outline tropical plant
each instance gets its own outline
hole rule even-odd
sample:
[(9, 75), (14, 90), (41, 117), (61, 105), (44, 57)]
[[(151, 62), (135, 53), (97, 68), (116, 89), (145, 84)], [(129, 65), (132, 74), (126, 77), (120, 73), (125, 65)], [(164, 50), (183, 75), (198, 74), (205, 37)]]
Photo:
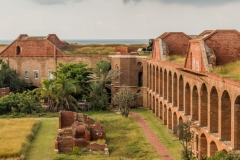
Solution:
[(58, 109), (59, 110), (63, 109), (68, 110), (77, 110), (78, 103), (76, 99), (71, 95), (75, 93), (76, 93), (76, 88), (75, 84), (76, 82), (70, 79), (64, 78), (66, 77), (61, 77), (55, 81), (53, 85), (54, 89), (54, 97), (56, 101), (56, 105)]
[(59, 63), (58, 62), (57, 69), (53, 74), (57, 79), (64, 77), (65, 78), (75, 80), (76, 92), (72, 94), (75, 98), (76, 99), (81, 100), (89, 94), (89, 82), (90, 78), (87, 76), (89, 76), (91, 72), (91, 68), (87, 68), (87, 64), (82, 62), (76, 63), (74, 64), (70, 62), (65, 64)]
[(176, 136), (178, 136), (181, 141), (183, 148), (181, 155), (182, 155), (182, 159), (187, 160), (193, 160), (196, 158), (193, 155), (192, 148), (191, 150), (191, 145), (193, 137), (193, 133), (190, 129), (191, 123), (189, 122), (185, 122), (181, 124), (180, 124), (175, 127), (175, 131), (174, 132)]
[(137, 93), (128, 89), (125, 87), (121, 89), (120, 90), (115, 96), (114, 94), (114, 101), (117, 105), (118, 106), (119, 106), (120, 111), (122, 115), (122, 116), (127, 117), (128, 117), (129, 111), (130, 111), (131, 103), (137, 99)]

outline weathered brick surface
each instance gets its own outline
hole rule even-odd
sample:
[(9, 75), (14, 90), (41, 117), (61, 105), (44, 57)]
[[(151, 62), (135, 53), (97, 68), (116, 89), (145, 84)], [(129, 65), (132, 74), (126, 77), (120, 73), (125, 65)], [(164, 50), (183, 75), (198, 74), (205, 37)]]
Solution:
[(0, 88), (0, 98), (4, 96), (9, 94), (10, 90), (10, 88), (8, 87), (4, 88)]

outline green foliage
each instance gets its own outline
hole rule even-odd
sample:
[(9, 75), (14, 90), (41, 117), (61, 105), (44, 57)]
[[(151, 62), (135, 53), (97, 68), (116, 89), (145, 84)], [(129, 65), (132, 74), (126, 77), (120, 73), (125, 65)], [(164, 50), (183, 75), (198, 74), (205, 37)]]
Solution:
[(10, 111), (13, 115), (13, 117), (15, 113), (16, 117), (18, 113), (27, 114), (32, 114), (41, 112), (41, 105), (38, 99), (38, 95), (35, 94), (31, 91), (25, 91), (22, 93), (16, 93), (16, 94), (11, 92), (10, 94), (0, 98), (0, 114), (10, 113)]
[(182, 155), (182, 159), (187, 160), (192, 160), (196, 158), (193, 155), (192, 149), (190, 148), (192, 139), (193, 139), (193, 134), (191, 130), (190, 131), (190, 127), (191, 129), (190, 124), (191, 126), (190, 122), (185, 122), (181, 124), (180, 124), (175, 127), (175, 135), (178, 136), (182, 143), (183, 149), (181, 155)]
[(76, 93), (72, 95), (75, 97), (75, 98), (80, 100), (81, 99), (89, 94), (88, 90), (89, 86), (89, 82), (90, 78), (87, 76), (89, 76), (91, 72), (91, 68), (87, 68), (87, 64), (82, 62), (76, 63), (74, 64), (70, 62), (65, 64), (59, 63), (58, 62), (57, 70), (52, 74), (58, 78), (62, 78), (71, 79), (75, 81), (76, 87)]
[(128, 117), (129, 111), (130, 111), (131, 103), (137, 99), (137, 93), (130, 90), (126, 88), (122, 88), (115, 96), (114, 94), (114, 101), (117, 105), (118, 106), (119, 106), (122, 116), (127, 117)]
[(240, 155), (239, 154), (231, 153), (233, 152), (227, 153), (223, 151), (219, 151), (217, 152), (216, 152), (214, 156), (206, 158), (208, 160), (240, 160)]
[(106, 91), (106, 85), (108, 82), (112, 82), (110, 81), (117, 76), (117, 70), (115, 69), (111, 69), (111, 64), (107, 61), (103, 60), (105, 61), (101, 61), (94, 65), (94, 66), (92, 69), (92, 74), (90, 74), (89, 78), (91, 78), (90, 92), (90, 101), (91, 107), (95, 110), (105, 110), (107, 106), (109, 99), (110, 98)]
[(11, 92), (17, 93), (18, 92), (23, 92), (28, 86), (24, 79), (20, 79), (16, 72), (16, 70), (11, 69), (4, 61), (0, 59), (0, 67), (1, 65), (0, 74), (0, 88), (10, 87)]

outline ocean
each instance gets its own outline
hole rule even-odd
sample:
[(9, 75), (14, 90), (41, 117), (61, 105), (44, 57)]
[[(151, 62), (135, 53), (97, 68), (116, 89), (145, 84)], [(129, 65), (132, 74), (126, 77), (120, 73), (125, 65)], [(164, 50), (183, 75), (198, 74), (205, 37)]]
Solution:
[[(64, 40), (63, 38), (63, 41), (65, 41), (69, 43), (86, 44), (148, 44), (148, 39), (66, 39)], [(9, 44), (13, 42), (15, 40), (0, 40), (0, 44)]]

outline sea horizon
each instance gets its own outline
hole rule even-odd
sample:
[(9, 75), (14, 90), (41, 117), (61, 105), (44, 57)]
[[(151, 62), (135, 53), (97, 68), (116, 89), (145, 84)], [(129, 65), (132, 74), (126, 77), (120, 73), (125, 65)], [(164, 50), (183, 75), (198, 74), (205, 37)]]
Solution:
[[(86, 44), (148, 44), (148, 39), (62, 39), (60, 40), (65, 41), (69, 43)], [(10, 44), (15, 40), (0, 40), (0, 44)]]

